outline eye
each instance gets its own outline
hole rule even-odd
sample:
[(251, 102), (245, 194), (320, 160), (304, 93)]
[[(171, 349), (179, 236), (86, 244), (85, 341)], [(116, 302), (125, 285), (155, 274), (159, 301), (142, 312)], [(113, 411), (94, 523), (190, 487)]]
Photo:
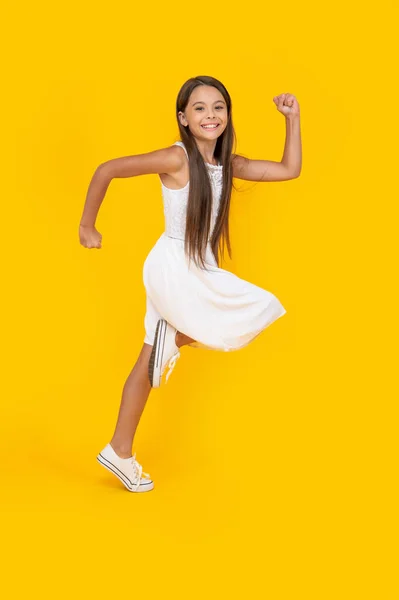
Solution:
[[(198, 107), (194, 110), (199, 111), (197, 110), (201, 110), (204, 108), (202, 107)], [(216, 108), (221, 109), (225, 108), (222, 106), (217, 106)]]

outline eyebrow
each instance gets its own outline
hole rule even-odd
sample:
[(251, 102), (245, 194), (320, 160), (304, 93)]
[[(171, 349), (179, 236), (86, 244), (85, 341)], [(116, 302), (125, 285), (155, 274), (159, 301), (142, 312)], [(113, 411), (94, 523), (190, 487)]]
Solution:
[[(193, 107), (194, 105), (199, 103), (204, 104), (206, 103), (202, 101), (198, 101), (192, 104)], [(212, 104), (215, 104), (219, 102), (223, 103), (224, 104), (226, 103), (222, 100), (217, 100), (219, 101), (216, 101)]]

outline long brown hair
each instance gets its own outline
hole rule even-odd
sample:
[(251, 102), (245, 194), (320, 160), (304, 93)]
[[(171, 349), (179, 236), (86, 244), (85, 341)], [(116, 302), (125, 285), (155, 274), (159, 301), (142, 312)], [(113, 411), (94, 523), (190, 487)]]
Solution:
[(232, 120), (232, 105), (230, 96), (224, 85), (218, 80), (209, 76), (199, 76), (185, 81), (179, 92), (176, 101), (176, 116), (180, 133), (181, 139), (187, 151), (189, 160), (189, 178), (190, 182), (188, 199), (184, 250), (190, 261), (192, 257), (197, 266), (206, 270), (205, 261), (205, 252), (210, 230), (212, 207), (212, 189), (209, 174), (204, 160), (188, 127), (183, 126), (178, 117), (179, 111), (184, 112), (192, 92), (199, 85), (213, 86), (219, 90), (227, 104), (228, 121), (225, 129), (217, 140), (214, 155), (223, 166), (223, 183), (218, 214), (210, 242), (213, 254), (219, 267), (219, 250), (223, 260), (225, 244), (231, 259), (231, 248), (229, 234), (229, 215), (232, 186), (232, 150), (236, 143), (236, 138)]

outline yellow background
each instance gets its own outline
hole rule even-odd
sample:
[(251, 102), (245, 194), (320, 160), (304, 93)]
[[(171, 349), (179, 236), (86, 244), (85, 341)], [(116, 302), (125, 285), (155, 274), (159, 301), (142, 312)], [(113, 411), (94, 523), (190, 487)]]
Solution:
[[(20, 3), (3, 14), (2, 49), (2, 318), (1, 490), (3, 587), (6, 598), (109, 597), (318, 599), (397, 599), (397, 443), (396, 394), (397, 344), (395, 288), (397, 277), (396, 239), (397, 170), (396, 19), (393, 1), (366, 5), (362, 2), (206, 3)], [(79, 245), (78, 226), (89, 182), (97, 166), (108, 159), (166, 147), (179, 138), (174, 114), (177, 91), (189, 77), (206, 74), (220, 78), (232, 96), (238, 152), (252, 158), (281, 160), (285, 133), (284, 119), (271, 99), (284, 91), (295, 94), (300, 104), (303, 151), (302, 175), (295, 181), (255, 184), (236, 179), (230, 220), (234, 257), (222, 266), (276, 294), (288, 312), (241, 352), (221, 353), (185, 348), (168, 385), (151, 393), (134, 442), (138, 460), (156, 481), (153, 493), (131, 494), (94, 459), (112, 435), (123, 385), (143, 344), (145, 299), (141, 265), (165, 226), (158, 175), (112, 181), (97, 220), (104, 248), (90, 251)]]

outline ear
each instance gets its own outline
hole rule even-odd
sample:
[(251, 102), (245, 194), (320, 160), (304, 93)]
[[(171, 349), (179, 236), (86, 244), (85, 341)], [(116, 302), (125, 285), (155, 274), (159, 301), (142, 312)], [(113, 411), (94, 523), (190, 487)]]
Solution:
[(184, 113), (180, 111), (178, 114), (180, 121), (183, 126), (187, 126), (187, 124), (188, 124), (186, 119)]

